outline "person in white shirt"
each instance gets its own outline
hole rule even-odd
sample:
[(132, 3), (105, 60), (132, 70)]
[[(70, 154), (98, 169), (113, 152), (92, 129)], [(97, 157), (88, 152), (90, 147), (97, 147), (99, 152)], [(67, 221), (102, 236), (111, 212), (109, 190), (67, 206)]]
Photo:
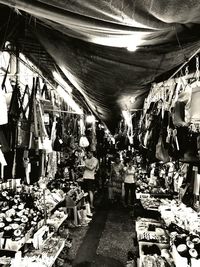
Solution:
[(85, 168), (83, 176), (83, 180), (84, 190), (89, 193), (89, 197), (91, 208), (94, 208), (93, 201), (94, 197), (95, 183), (95, 174), (99, 167), (99, 164), (98, 159), (97, 159), (93, 156), (93, 152), (92, 151), (88, 151), (87, 156), (84, 163), (85, 163)]
[(129, 206), (128, 205), (129, 196), (130, 194), (130, 204), (133, 205), (135, 201), (136, 180), (136, 177), (135, 172), (136, 174), (136, 169), (134, 165), (134, 160), (130, 158), (127, 162), (127, 166), (124, 169), (124, 183), (125, 197), (124, 195), (125, 207)]

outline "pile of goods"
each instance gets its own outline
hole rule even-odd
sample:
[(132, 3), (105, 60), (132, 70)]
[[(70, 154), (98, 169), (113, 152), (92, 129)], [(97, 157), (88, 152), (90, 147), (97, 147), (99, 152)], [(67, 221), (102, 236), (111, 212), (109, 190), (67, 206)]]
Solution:
[(5, 248), (7, 239), (11, 239), (13, 241), (18, 241), (25, 237), (31, 231), (38, 228), (38, 224), (43, 218), (43, 210), (38, 209), (34, 204), (34, 199), (31, 194), (23, 193), (17, 194), (12, 191), (4, 191), (0, 193), (0, 228), (1, 244), (1, 248)]

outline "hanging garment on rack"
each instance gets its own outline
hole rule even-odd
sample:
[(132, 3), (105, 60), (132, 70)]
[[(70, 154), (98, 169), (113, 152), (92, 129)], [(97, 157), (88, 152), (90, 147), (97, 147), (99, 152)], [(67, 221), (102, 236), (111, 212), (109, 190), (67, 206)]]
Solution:
[(190, 85), (186, 86), (184, 90), (178, 95), (177, 100), (174, 106), (173, 115), (173, 121), (174, 125), (178, 127), (183, 126), (183, 127), (188, 125), (185, 119), (185, 108), (190, 98), (190, 90), (189, 86)]
[(8, 123), (8, 111), (7, 107), (6, 98), (4, 93), (1, 89), (0, 91), (0, 105), (1, 109), (0, 116), (0, 125), (3, 125)]
[(184, 89), (178, 96), (178, 98), (175, 104), (174, 109), (173, 119), (174, 125), (179, 127), (182, 126), (188, 126), (191, 124), (200, 123), (200, 111), (199, 107), (200, 99), (200, 86), (199, 82), (196, 82), (192, 84), (188, 84)]
[(200, 123), (200, 111), (199, 107), (200, 99), (200, 83), (199, 86), (195, 86), (193, 83), (190, 88), (190, 97), (186, 105), (185, 110), (186, 122), (189, 124)]

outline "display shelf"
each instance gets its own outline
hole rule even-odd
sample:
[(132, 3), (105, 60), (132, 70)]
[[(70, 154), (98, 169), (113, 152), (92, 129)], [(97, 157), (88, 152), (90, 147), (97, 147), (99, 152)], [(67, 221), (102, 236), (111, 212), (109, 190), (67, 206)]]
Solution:
[[(25, 256), (22, 260), (22, 263), (26, 258), (26, 261), (38, 263), (38, 267), (39, 266), (41, 266), (39, 264), (44, 264), (44, 266), (48, 267), (52, 267), (54, 264), (59, 255), (63, 249), (65, 245), (66, 240), (63, 238), (55, 237), (53, 237), (46, 242), (45, 242), (42, 248), (38, 250), (33, 250), (29, 252), (27, 252)], [(51, 246), (51, 241), (55, 241), (52, 244)]]
[(51, 262), (48, 267), (52, 267), (59, 255), (63, 249), (65, 245), (65, 239), (62, 239), (62, 241), (60, 241), (60, 246), (58, 250), (54, 256), (53, 257)]
[(47, 219), (47, 224), (53, 226), (55, 229), (56, 232), (59, 228), (64, 222), (68, 217), (68, 214), (65, 215), (61, 218), (53, 217), (53, 218), (51, 217)]
[(55, 211), (58, 206), (64, 202), (66, 198), (66, 193), (63, 198), (58, 202), (47, 210), (47, 211), (50, 215), (53, 211)]

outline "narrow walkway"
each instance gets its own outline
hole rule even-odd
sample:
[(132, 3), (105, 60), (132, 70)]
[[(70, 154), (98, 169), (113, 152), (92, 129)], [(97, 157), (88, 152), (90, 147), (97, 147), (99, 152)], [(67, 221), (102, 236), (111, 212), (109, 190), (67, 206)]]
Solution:
[[(105, 226), (105, 224), (107, 217), (107, 210), (103, 211), (99, 210), (95, 215), (84, 238), (82, 243), (80, 246), (75, 259), (73, 263), (73, 266), (90, 266), (89, 262), (90, 263), (92, 263), (94, 258), (96, 254), (96, 252), (99, 242), (100, 239)], [(88, 263), (88, 265), (83, 265), (83, 263)], [(82, 263), (82, 265), (78, 264)]]
[(73, 262), (72, 266), (76, 267), (80, 266), (85, 267), (121, 267), (125, 266), (128, 251), (134, 252), (134, 248), (133, 239), (135, 231), (134, 221), (131, 217), (129, 211), (120, 206), (111, 206), (105, 202), (101, 202), (97, 208), (93, 220), (90, 224), (87, 232), (78, 250), (75, 258)]

